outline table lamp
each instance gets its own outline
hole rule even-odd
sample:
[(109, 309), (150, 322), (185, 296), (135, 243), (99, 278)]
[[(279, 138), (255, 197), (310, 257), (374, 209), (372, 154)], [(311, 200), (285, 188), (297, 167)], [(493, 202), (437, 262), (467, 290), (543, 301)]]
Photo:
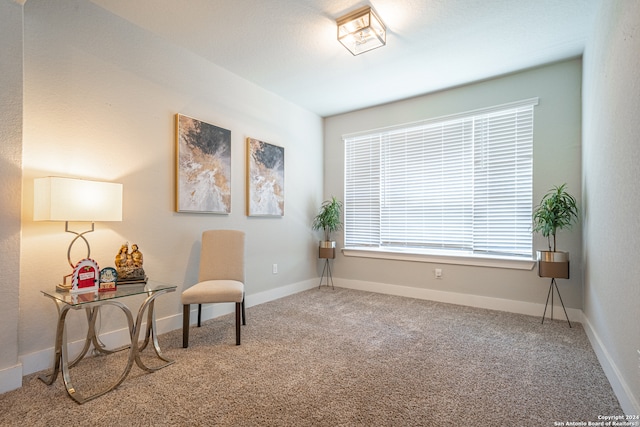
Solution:
[[(67, 253), (68, 262), (72, 269), (76, 266), (71, 259), (71, 249), (78, 239), (82, 239), (87, 247), (87, 254), (86, 258), (90, 258), (90, 246), (84, 234), (94, 231), (94, 221), (122, 221), (122, 184), (58, 177), (46, 177), (34, 179), (34, 221), (65, 221), (65, 231), (77, 235), (70, 243)], [(77, 232), (69, 229), (69, 222), (91, 222), (91, 229), (81, 232)], [(65, 276), (60, 287), (68, 289), (72, 286), (66, 282), (71, 274)]]

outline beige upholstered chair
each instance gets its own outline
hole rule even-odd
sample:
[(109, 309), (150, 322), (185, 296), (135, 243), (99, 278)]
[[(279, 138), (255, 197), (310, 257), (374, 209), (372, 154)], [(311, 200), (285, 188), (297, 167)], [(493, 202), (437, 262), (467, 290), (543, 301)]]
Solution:
[(240, 323), (246, 324), (245, 314), (244, 293), (244, 246), (245, 236), (244, 232), (235, 230), (209, 230), (202, 233), (202, 244), (198, 283), (185, 290), (182, 294), (181, 299), (183, 306), (183, 348), (188, 348), (190, 317), (190, 304), (198, 304), (198, 317), (197, 326), (201, 327), (201, 305), (209, 303), (236, 303), (236, 345), (240, 345), (241, 338)]

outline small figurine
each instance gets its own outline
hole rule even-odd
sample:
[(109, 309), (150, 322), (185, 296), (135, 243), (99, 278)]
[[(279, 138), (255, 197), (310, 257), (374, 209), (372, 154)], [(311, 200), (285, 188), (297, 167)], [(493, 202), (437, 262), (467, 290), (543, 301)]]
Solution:
[(119, 268), (120, 267), (125, 267), (126, 263), (127, 256), (128, 250), (128, 243), (127, 243), (123, 245), (122, 245), (119, 252), (118, 253), (115, 258), (115, 266)]
[(143, 256), (139, 249), (137, 244), (132, 244), (132, 251), (130, 254), (129, 252), (128, 242), (121, 246), (120, 250), (115, 258), (115, 263), (118, 277), (118, 281), (120, 284), (128, 282), (131, 283), (139, 283), (146, 282), (146, 276), (143, 267)]
[(143, 263), (143, 256), (141, 252), (139, 251), (138, 246), (137, 244), (133, 244), (132, 247), (132, 254), (131, 252), (134, 267), (142, 267)]

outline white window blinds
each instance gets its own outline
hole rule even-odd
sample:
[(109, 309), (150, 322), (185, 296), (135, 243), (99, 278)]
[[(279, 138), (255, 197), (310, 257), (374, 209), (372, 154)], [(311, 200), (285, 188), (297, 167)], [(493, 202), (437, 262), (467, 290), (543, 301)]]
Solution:
[(515, 256), (532, 257), (531, 221), (532, 201), (533, 108), (537, 103), (537, 98), (494, 108), (357, 135), (345, 137), (345, 248), (369, 247), (420, 253), (431, 250)]

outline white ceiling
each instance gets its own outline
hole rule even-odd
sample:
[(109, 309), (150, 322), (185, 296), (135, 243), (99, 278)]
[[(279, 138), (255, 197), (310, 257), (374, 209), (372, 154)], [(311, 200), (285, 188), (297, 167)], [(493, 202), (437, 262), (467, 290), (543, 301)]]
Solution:
[[(581, 55), (589, 32), (596, 4), (596, 0), (373, 0), (369, 2), (354, 0), (91, 0), (97, 5), (147, 30), (157, 34), (270, 91), (323, 117), (419, 95)], [(336, 39), (335, 19), (367, 3), (376, 10), (388, 29), (387, 46), (353, 57)]]

